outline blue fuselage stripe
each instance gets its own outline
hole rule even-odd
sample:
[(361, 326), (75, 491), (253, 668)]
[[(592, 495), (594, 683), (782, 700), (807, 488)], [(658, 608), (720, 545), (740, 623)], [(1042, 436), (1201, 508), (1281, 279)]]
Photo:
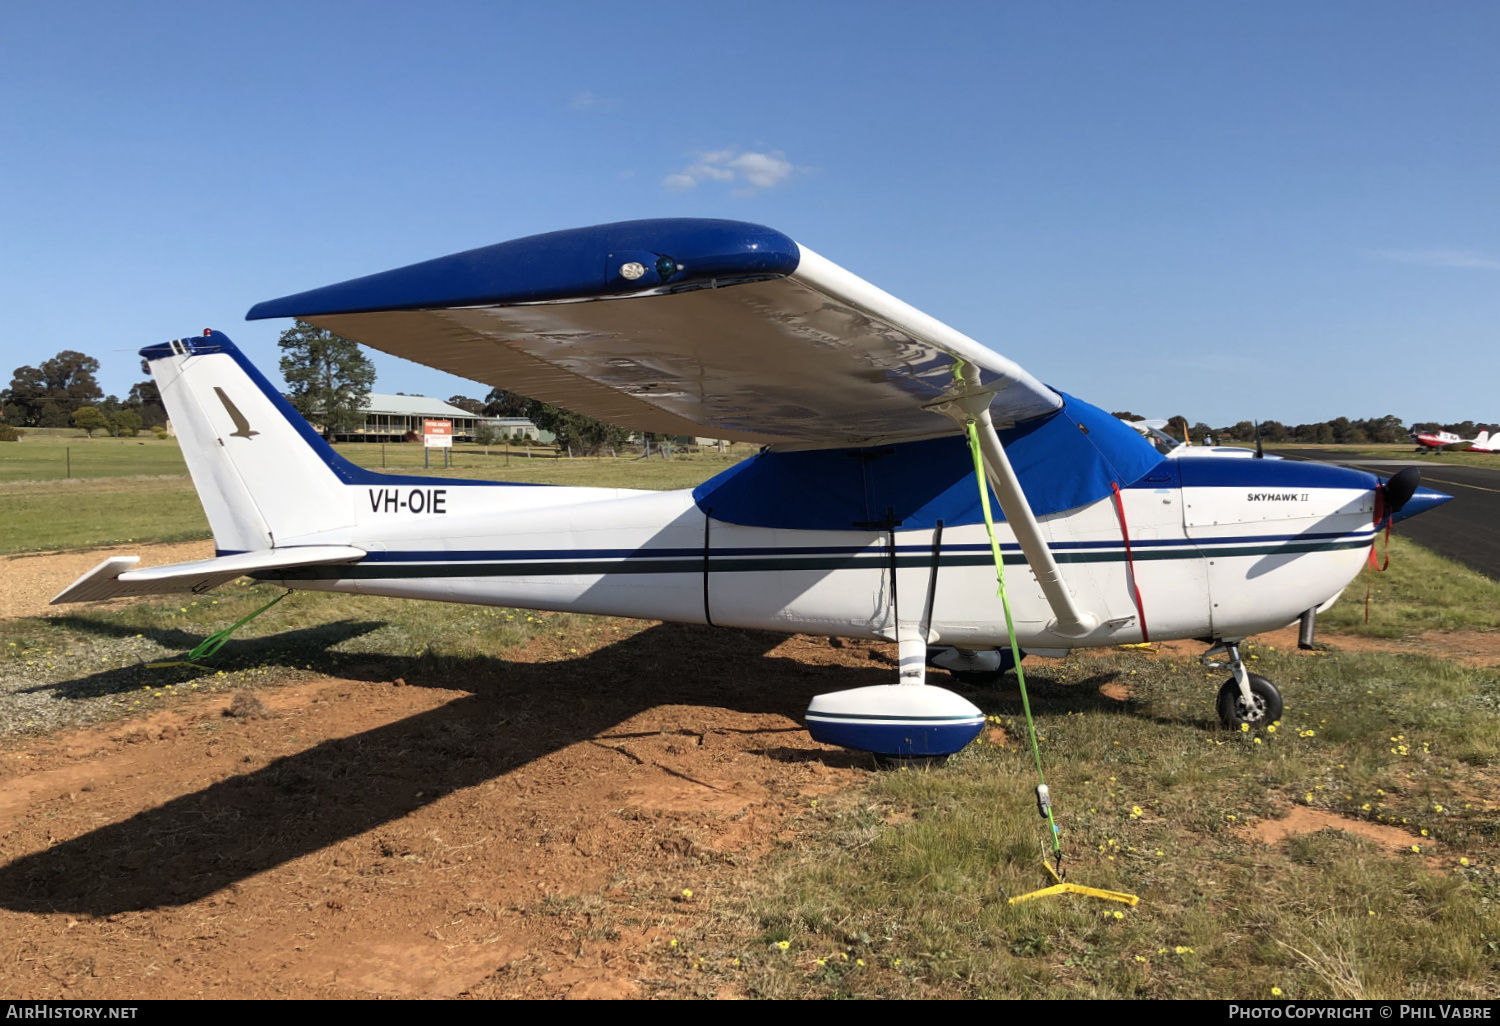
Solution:
[[(850, 569), (887, 570), (891, 561), (889, 550), (877, 547), (769, 548), (714, 550), (706, 556), (701, 549), (571, 550), (527, 550), (483, 552), (376, 552), (360, 563), (313, 566), (259, 572), (257, 578), (284, 580), (374, 580), (391, 579), (676, 574), (815, 571)], [(1246, 555), (1296, 554), (1368, 547), (1375, 533), (1371, 531), (1191, 540), (1171, 547), (1133, 551), (1138, 562)], [(1106, 542), (1053, 546), (1058, 563), (1106, 563), (1126, 560), (1124, 545)], [(945, 546), (938, 563), (942, 567), (982, 566), (992, 561), (987, 545)], [(896, 561), (898, 567), (923, 568), (932, 566), (931, 546), (899, 546)], [(1006, 564), (1022, 565), (1026, 558), (1012, 545), (1004, 554)]]

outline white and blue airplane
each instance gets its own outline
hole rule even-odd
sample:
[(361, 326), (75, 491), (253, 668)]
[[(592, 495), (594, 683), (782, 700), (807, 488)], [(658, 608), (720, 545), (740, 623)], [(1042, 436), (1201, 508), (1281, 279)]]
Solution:
[(964, 679), (998, 674), (1008, 642), (968, 432), (973, 423), (994, 505), (1020, 649), (1042, 655), (1152, 640), (1198, 638), (1227, 650), (1232, 675), (1219, 692), (1218, 711), (1227, 725), (1278, 720), (1283, 702), (1273, 683), (1246, 671), (1236, 644), (1331, 604), (1360, 570), (1382, 523), (1448, 501), (1406, 471), (1387, 482), (1353, 469), (1302, 462), (1246, 459), (1166, 459), (1136, 431), (1091, 405), (1048, 387), (1010, 360), (771, 229), (728, 220), (662, 219), (619, 223), (522, 238), (258, 304), (248, 318), (299, 318), (377, 349), (637, 430), (760, 442), (764, 449), (692, 490), (666, 491), (538, 486), (392, 475), (362, 469), (337, 455), (221, 332), (144, 348), (213, 531), (217, 556), (201, 562), (132, 570), (138, 557), (111, 557), (55, 598), (58, 603), (209, 589), (244, 575), (298, 589), (588, 613), (896, 642), (895, 682), (817, 697), (806, 717), (816, 739), (893, 758), (940, 758), (973, 740), (984, 717), (966, 698), (925, 682), (929, 663)]

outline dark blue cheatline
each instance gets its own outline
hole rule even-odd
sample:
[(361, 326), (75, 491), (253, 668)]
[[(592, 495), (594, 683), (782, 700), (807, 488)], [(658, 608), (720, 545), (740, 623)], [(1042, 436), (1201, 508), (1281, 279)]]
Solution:
[[(886, 570), (890, 564), (889, 552), (876, 546), (839, 546), (835, 547), (738, 548), (710, 553), (706, 568), (702, 551), (685, 549), (588, 550), (375, 552), (356, 564), (332, 564), (259, 572), (253, 576), (268, 580), (370, 580), (538, 576), (587, 576), (602, 575), (735, 573), (863, 569)], [(1186, 540), (1153, 543), (1157, 548), (1134, 547), (1135, 561), (1194, 559), (1216, 556), (1289, 554), (1368, 547), (1374, 536), (1374, 527), (1356, 532)], [(1125, 561), (1126, 553), (1119, 543), (1060, 543), (1051, 546), (1059, 563), (1104, 563)], [(941, 567), (988, 566), (993, 560), (987, 545), (945, 545), (940, 560)], [(930, 545), (899, 546), (897, 564), (904, 568), (929, 568), (932, 564)], [(1025, 557), (1013, 544), (1005, 546), (1004, 561), (1013, 565), (1025, 564)]]

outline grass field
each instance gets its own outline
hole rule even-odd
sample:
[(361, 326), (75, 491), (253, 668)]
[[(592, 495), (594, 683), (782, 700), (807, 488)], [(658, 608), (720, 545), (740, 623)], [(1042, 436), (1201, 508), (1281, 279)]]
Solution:
[(1267, 448), (1295, 452), (1300, 449), (1329, 450), (1345, 454), (1352, 459), (1411, 460), (1426, 463), (1468, 466), (1500, 470), (1500, 453), (1454, 452), (1430, 453), (1417, 451), (1415, 445), (1406, 443), (1371, 445), (1313, 445), (1279, 444), (1272, 445), (1268, 444)]
[(186, 466), (175, 439), (159, 440), (148, 433), (132, 439), (101, 436), (90, 439), (75, 431), (45, 433), (29, 429), (23, 441), (15, 443), (0, 443), (0, 482), (40, 482), (79, 478), (85, 479), (109, 477), (187, 475)]
[[(1137, 907), (1064, 897), (1011, 906), (1006, 898), (1043, 886), (1044, 827), (1031, 800), (1035, 778), (1014, 685), (969, 694), (993, 719), (994, 730), (940, 769), (892, 771), (806, 807), (779, 849), (750, 870), (729, 860), (696, 860), (693, 872), (716, 897), (675, 934), (661, 973), (685, 994), (709, 994), (726, 984), (766, 997), (993, 997), (1494, 998), (1500, 978), (1500, 811), (1494, 802), (1500, 756), (1500, 673), (1414, 654), (1285, 652), (1249, 643), (1254, 668), (1282, 686), (1288, 710), (1276, 729), (1232, 734), (1219, 728), (1212, 702), (1224, 673), (1139, 650), (1101, 650), (1033, 668), (1027, 679), (1072, 881), (1141, 895)], [(56, 618), (0, 621), (1, 734), (11, 743), (90, 719), (130, 718), (205, 691), (262, 688), (359, 665), (373, 679), (459, 676), (478, 663), (499, 667), (541, 637), (560, 651), (601, 652), (644, 628), (638, 621), (299, 593), (249, 625), (208, 666), (150, 669), (276, 596), (273, 587), (240, 583), (196, 599), (77, 611)], [(1367, 626), (1362, 580), (1320, 621), (1325, 634), (1411, 635), (1427, 629), (1500, 628), (1500, 586), (1397, 537), (1390, 571), (1378, 576)], [(657, 464), (557, 460), (509, 470), (573, 484), (636, 482), (647, 488), (690, 484), (725, 465), (711, 456)], [(57, 524), (58, 534), (129, 536), (126, 496), (192, 495), (158, 488), (148, 480), (61, 484), (23, 522), (60, 515), (75, 494), (112, 496), (91, 526)], [(578, 939), (642, 926), (604, 905), (581, 899), (528, 911), (576, 920)], [(1256, 844), (1245, 832), (1296, 809), (1328, 823), (1277, 845)], [(1366, 838), (1350, 825), (1394, 830), (1398, 845)], [(1105, 683), (1128, 689), (1123, 701), (1100, 694)], [(182, 509), (157, 525), (188, 522)]]
[[(1284, 683), (1289, 715), (1274, 733), (1225, 734), (1213, 720), (1207, 702), (1221, 675), (1122, 652), (1084, 658), (1031, 678), (1038, 723), (1072, 881), (1141, 895), (1136, 908), (1087, 899), (1053, 898), (1013, 907), (1005, 899), (1046, 885), (1040, 866), (1045, 830), (1030, 798), (1036, 777), (1021, 743), (974, 745), (941, 771), (884, 773), (862, 792), (808, 811), (804, 837), (774, 870), (750, 881), (722, 917), (684, 944), (710, 965), (752, 960), (758, 992), (770, 996), (1273, 997), (1304, 998), (1493, 997), (1497, 980), (1497, 814), (1493, 803), (1499, 690), (1494, 671), (1468, 670), (1421, 657), (1345, 656), (1311, 658), (1260, 650), (1257, 668)], [(1298, 806), (1361, 823), (1393, 825), (1404, 840), (1397, 851), (1341, 829), (1314, 830), (1278, 847), (1251, 844), (1243, 831)], [(1015, 739), (1024, 735), (1014, 699), (980, 699)], [(1129, 681), (1131, 699), (1116, 706), (1098, 699), (1100, 681)]]
[[(1319, 629), (1331, 629), (1354, 634), (1390, 638), (1411, 636), (1427, 630), (1500, 630), (1500, 582), (1431, 552), (1399, 535), (1399, 524), (1390, 542), (1389, 568), (1377, 574), (1366, 569), (1349, 587), (1335, 606), (1319, 617)], [(1367, 585), (1369, 590), (1368, 622), (1365, 603)], [(1384, 542), (1379, 548), (1384, 566)]]
[[(70, 435), (45, 435), (16, 444), (0, 444), (0, 554), (105, 545), (127, 540), (144, 543), (209, 537), (209, 529), (175, 440), (84, 439)], [(421, 445), (350, 444), (337, 446), (337, 452), (361, 466), (393, 473), (548, 484), (654, 489), (690, 488), (755, 451), (752, 447), (737, 446), (725, 454), (678, 452), (670, 459), (559, 459), (555, 449), (536, 446), (530, 459), (522, 448), (513, 448), (508, 459), (504, 447), (454, 446), (452, 469), (424, 469)], [(64, 477), (71, 460), (72, 480)]]

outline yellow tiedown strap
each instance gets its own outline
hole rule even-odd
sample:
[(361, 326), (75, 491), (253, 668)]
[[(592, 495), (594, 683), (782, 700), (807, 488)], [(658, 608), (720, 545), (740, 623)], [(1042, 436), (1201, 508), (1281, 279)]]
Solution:
[(1021, 656), (1005, 587), (1003, 557), (995, 531), (977, 426), (972, 418), (965, 423), (979, 489), (981, 505), (997, 576), (998, 594), (1002, 602), (1009, 640), (1039, 781), (1038, 794), (1039, 809), (1048, 821), (1055, 857), (1060, 865), (1061, 861), (1060, 838), (1052, 813), (1049, 793), (1046, 785), (1033, 718), (1031, 713)]
[(988, 488), (976, 422), (970, 418), (965, 425), (973, 459), (983, 515), (996, 571), (998, 588), (997, 593), (1002, 602), (1008, 635), (1039, 782), (1037, 790), (1038, 806), (1049, 825), (1057, 868), (1042, 863), (1055, 884), (1046, 888), (1009, 898), (1007, 903), (1014, 905), (1040, 898), (1069, 893), (1098, 898), (1134, 906), (1140, 899), (1135, 895), (1064, 882), (1060, 876), (1062, 856), (1059, 831), (1052, 814), (1049, 791), (1045, 782), (1036, 730), (1031, 711), (1019, 646), (1005, 588), (1003, 556), (995, 533)]

